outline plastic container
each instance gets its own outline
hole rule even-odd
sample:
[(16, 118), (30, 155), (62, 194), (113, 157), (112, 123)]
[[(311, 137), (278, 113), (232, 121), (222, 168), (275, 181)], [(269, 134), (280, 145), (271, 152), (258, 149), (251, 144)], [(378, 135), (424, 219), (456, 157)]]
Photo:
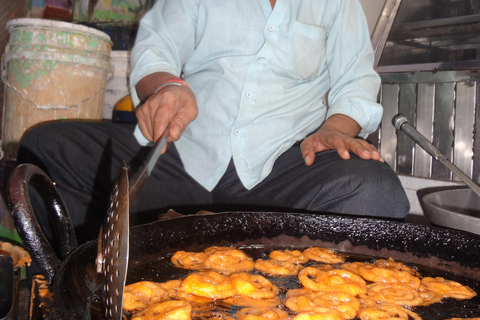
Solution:
[(105, 86), (114, 74), (110, 55), (112, 43), (108, 35), (95, 29), (72, 23), (48, 20), (24, 18), (11, 20), (5, 25), (11, 35), (2, 60), (2, 78), (6, 86), (5, 89), (2, 144), (3, 158), (7, 160), (16, 160), (19, 142), (27, 130), (38, 124), (51, 121), (77, 119), (88, 120), (100, 120), (102, 116)]
[(121, 99), (129, 94), (129, 87), (130, 65), (130, 51), (112, 51), (111, 54), (112, 60), (114, 67), (114, 73), (113, 78), (106, 88), (105, 95), (103, 111), (103, 119), (112, 119), (113, 110), (116, 103)]

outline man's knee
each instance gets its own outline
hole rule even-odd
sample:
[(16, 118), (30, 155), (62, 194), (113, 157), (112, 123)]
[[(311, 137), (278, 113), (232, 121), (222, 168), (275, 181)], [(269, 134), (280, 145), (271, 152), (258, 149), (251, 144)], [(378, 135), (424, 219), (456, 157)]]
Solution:
[(357, 214), (367, 216), (375, 216), (402, 219), (406, 217), (410, 209), (410, 205), (408, 199), (399, 179), (395, 172), (386, 164), (381, 162), (370, 160), (359, 160), (357, 170), (352, 174), (352, 178), (359, 181), (357, 201), (358, 210)]
[(319, 181), (316, 187), (312, 191), (314, 194), (308, 205), (307, 210), (320, 211), (359, 216), (382, 217), (397, 219), (403, 219), (409, 212), (409, 202), (401, 183), (394, 171), (386, 164), (378, 161), (370, 160), (363, 160), (353, 155), (350, 160), (345, 160), (339, 159), (329, 164), (330, 178)]
[(23, 136), (20, 142), (17, 159), (17, 162), (22, 163), (37, 163), (39, 159), (41, 151), (44, 148), (50, 146), (54, 144), (53, 140), (55, 137), (49, 129), (47, 129), (47, 125), (43, 125), (31, 129)]

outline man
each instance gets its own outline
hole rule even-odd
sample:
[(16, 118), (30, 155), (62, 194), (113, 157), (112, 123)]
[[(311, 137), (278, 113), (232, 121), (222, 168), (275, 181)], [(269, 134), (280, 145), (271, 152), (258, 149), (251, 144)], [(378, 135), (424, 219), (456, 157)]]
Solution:
[(363, 139), (376, 129), (381, 119), (382, 107), (376, 103), (380, 80), (372, 68), (373, 56), (366, 21), (358, 0), (267, 1), (159, 0), (141, 21), (131, 58), (132, 72), (130, 79), (132, 97), (137, 106), (138, 127), (133, 138), (132, 127), (115, 124), (67, 123), (41, 127), (33, 131), (24, 139), (19, 156), (20, 161), (37, 163), (54, 179), (79, 231), (82, 225), (90, 232), (80, 231), (85, 238), (93, 238), (104, 215), (113, 179), (124, 161), (135, 164), (143, 152), (141, 146), (157, 140), (167, 128), (170, 143), (132, 207), (131, 212), (140, 212), (135, 223), (145, 222), (145, 212), (163, 212), (171, 207), (183, 213), (191, 213), (201, 210), (270, 210), (320, 212), (404, 219), (409, 210), (408, 200), (395, 173), (385, 164), (377, 150)]

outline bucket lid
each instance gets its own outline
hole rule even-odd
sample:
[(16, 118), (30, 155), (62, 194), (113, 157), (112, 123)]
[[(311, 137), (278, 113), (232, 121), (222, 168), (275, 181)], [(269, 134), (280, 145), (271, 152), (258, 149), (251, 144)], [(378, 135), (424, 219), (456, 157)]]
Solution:
[(6, 25), (6, 29), (9, 30), (16, 27), (33, 27), (48, 28), (62, 30), (68, 32), (76, 32), (87, 33), (111, 41), (111, 39), (109, 35), (99, 30), (89, 27), (82, 25), (67, 22), (51, 20), (46, 19), (26, 18), (19, 18), (17, 19), (13, 19), (8, 21)]

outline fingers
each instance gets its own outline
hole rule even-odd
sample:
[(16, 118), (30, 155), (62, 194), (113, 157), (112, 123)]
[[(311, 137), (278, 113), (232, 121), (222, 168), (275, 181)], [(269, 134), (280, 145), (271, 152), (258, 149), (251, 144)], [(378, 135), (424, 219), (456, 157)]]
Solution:
[(179, 139), (185, 130), (189, 123), (193, 121), (198, 116), (198, 111), (195, 100), (192, 101), (190, 100), (177, 112), (171, 122), (170, 127), (169, 136), (169, 141), (175, 141)]
[[(149, 141), (153, 141), (153, 128), (150, 117), (146, 115), (146, 113), (145, 112), (139, 113), (140, 109), (139, 108), (136, 112), (136, 114), (137, 122), (142, 133), (145, 138)], [(142, 109), (144, 106), (146, 105), (142, 105)]]
[(312, 165), (315, 160), (315, 153), (320, 152), (327, 150), (336, 150), (341, 159), (346, 159), (344, 160), (350, 159), (350, 153), (343, 136), (334, 138), (333, 136), (324, 136), (318, 133), (310, 136), (301, 142), (300, 149), (302, 153), (303, 160), (305, 161), (305, 165), (309, 166)]
[(187, 125), (197, 117), (198, 111), (196, 101), (192, 91), (188, 88), (180, 87), (169, 87), (150, 97), (137, 111), (137, 121), (142, 132), (146, 139), (150, 141), (157, 141), (162, 135), (170, 124), (169, 133), (169, 142), (178, 140), (183, 133)]
[(302, 151), (302, 156), (307, 167), (313, 164), (315, 159), (315, 153), (311, 150), (313, 149), (309, 149), (305, 151)]
[(349, 144), (348, 143), (351, 139), (352, 138), (348, 138), (346, 141), (343, 137), (341, 138), (333, 139), (333, 149), (335, 149), (340, 157), (345, 160), (351, 159), (350, 158), (350, 151), (352, 151)]
[(164, 121), (157, 115), (159, 107), (159, 98), (151, 97), (142, 104), (136, 111), (137, 122), (139, 126), (142, 133), (147, 140), (152, 141), (157, 141), (154, 139), (155, 135), (155, 128), (157, 128), (157, 131)]
[(306, 165), (309, 166), (315, 161), (315, 153), (327, 150), (336, 150), (339, 156), (345, 160), (350, 159), (350, 153), (354, 153), (362, 159), (371, 160), (369, 159), (385, 162), (375, 147), (366, 141), (361, 139), (352, 138), (348, 136), (339, 134), (333, 134), (331, 133), (324, 135), (324, 133), (317, 133), (305, 139), (300, 146), (303, 158)]
[(366, 160), (370, 160), (370, 159), (379, 161), (384, 162), (384, 161), (380, 154), (375, 147), (366, 141), (359, 139), (353, 139), (355, 140), (351, 143), (355, 146), (351, 148), (351, 152), (352, 152), (357, 155), (361, 158)]
[(321, 139), (315, 134), (306, 138), (300, 145), (302, 156), (306, 165), (309, 166), (313, 164), (315, 160), (315, 153), (327, 150), (332, 149), (332, 148), (325, 144), (322, 139)]
[(315, 154), (316, 152), (320, 152), (326, 150), (325, 146), (322, 144), (320, 140), (315, 137), (315, 135), (314, 135), (307, 137), (300, 145), (300, 149), (306, 166), (309, 166), (313, 164), (315, 159)]
[(155, 96), (150, 99), (152, 106), (155, 110), (151, 118), (153, 134), (153, 141), (157, 141), (163, 134), (170, 124), (169, 137), (169, 142), (173, 140), (170, 134), (173, 131), (178, 131), (178, 128), (173, 130), (174, 126), (173, 121), (181, 111), (183, 106), (183, 100), (180, 95), (176, 92), (168, 90), (170, 88), (166, 88), (165, 91), (160, 92)]

